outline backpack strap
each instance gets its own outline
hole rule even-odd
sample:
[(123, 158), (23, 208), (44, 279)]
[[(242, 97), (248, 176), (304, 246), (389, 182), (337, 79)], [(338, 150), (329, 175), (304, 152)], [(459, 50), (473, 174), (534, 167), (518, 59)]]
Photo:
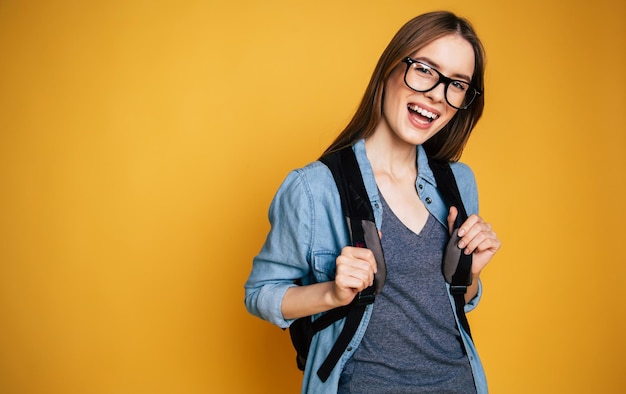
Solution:
[[(465, 208), (453, 173), (449, 163), (445, 163), (429, 159), (429, 165), (435, 177), (437, 187), (448, 207), (454, 206), (459, 211), (454, 223), (454, 230), (444, 256), (444, 264), (443, 269), (446, 280), (450, 285), (450, 292), (454, 299), (456, 313), (460, 323), (471, 338), (471, 333), (468, 321), (464, 311), (465, 301), (464, 297), (468, 287), (472, 282), (471, 268), (472, 264), (472, 255), (466, 255), (456, 246), (458, 242), (457, 231), (460, 226), (467, 220), (468, 216)], [(445, 265), (450, 258), (452, 258), (456, 267), (449, 268)]]
[(320, 161), (330, 169), (338, 189), (342, 206), (342, 210), (346, 219), (350, 233), (351, 243), (353, 247), (368, 247), (373, 253), (377, 263), (377, 272), (373, 289), (367, 290), (367, 294), (372, 296), (382, 290), (386, 276), (386, 267), (379, 235), (376, 226), (373, 210), (363, 180), (359, 165), (352, 147), (349, 146), (338, 151), (321, 156)]
[(377, 264), (377, 272), (373, 285), (360, 292), (348, 306), (333, 309), (313, 322), (314, 332), (318, 331), (345, 316), (346, 318), (344, 326), (330, 352), (317, 373), (319, 378), (325, 382), (355, 334), (368, 305), (375, 301), (375, 295), (382, 289), (386, 275), (386, 267), (379, 236), (375, 223), (372, 207), (364, 185), (361, 172), (352, 147), (349, 146), (341, 150), (324, 155), (320, 159), (330, 170), (336, 183), (341, 198), (342, 210), (347, 220), (352, 246), (369, 248), (374, 254)]

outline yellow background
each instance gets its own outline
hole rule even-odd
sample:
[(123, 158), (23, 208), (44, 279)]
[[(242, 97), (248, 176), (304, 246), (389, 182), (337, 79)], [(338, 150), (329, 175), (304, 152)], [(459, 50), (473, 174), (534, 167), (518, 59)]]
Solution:
[(397, 29), (415, 14), (437, 9), (450, 9), (472, 19), (488, 50), (486, 111), (462, 159), (475, 169), (481, 193), (481, 212), (503, 239), (503, 249), (484, 273), (485, 297), (470, 319), (493, 393), (624, 393), (626, 259), (624, 247), (626, 60), (626, 7), (623, 1), (461, 1), (214, 1), (0, 1), (0, 393), (297, 393), (300, 379), (287, 333), (246, 313), (243, 304), (243, 284), (268, 229), (266, 214), (270, 199), (287, 172), (316, 158), (351, 117), (378, 57)]

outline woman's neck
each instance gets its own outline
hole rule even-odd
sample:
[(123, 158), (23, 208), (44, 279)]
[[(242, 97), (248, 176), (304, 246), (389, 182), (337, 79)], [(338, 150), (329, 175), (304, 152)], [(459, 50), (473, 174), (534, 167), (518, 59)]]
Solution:
[(416, 146), (408, 144), (396, 138), (391, 138), (388, 134), (378, 132), (367, 138), (365, 142), (367, 156), (372, 166), (374, 173), (385, 174), (393, 178), (400, 179), (407, 177), (415, 179), (416, 173)]

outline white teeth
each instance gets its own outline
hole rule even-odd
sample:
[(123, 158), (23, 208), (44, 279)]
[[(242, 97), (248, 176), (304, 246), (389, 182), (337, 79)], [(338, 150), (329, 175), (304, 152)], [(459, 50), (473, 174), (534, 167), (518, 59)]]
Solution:
[(412, 110), (424, 116), (434, 120), (434, 119), (438, 118), (438, 115), (421, 108), (419, 106), (415, 105), (408, 107)]

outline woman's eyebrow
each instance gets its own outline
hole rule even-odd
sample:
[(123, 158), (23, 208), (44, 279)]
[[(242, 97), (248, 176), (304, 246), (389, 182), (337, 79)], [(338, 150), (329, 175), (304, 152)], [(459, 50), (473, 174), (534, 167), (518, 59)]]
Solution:
[[(414, 60), (418, 60), (423, 62), (440, 71), (440, 65), (438, 64), (434, 61), (426, 57), (419, 57)], [(471, 77), (464, 74), (457, 74), (459, 73), (451, 75), (445, 75), (448, 77), (452, 79), (458, 79), (468, 81), (468, 82), (472, 80), (472, 78)]]

